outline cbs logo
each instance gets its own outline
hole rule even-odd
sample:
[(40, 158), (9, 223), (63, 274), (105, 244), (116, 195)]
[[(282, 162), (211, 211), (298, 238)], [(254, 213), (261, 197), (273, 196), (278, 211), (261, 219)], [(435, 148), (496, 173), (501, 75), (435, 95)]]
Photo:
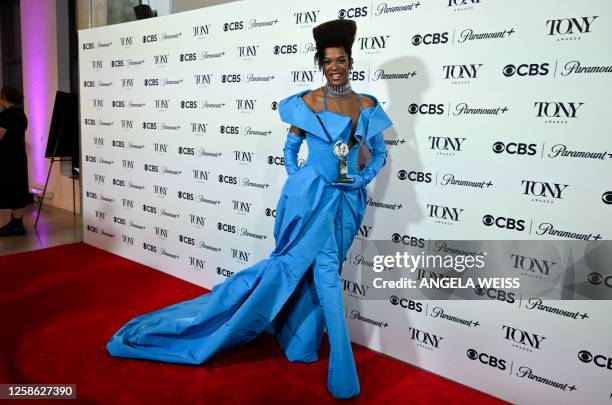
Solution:
[(495, 217), (488, 214), (483, 217), (482, 221), (485, 226), (495, 226), (502, 229), (514, 230), (521, 231), (525, 230), (525, 221), (512, 218), (500, 217)]
[(511, 304), (516, 301), (515, 295), (514, 293), (505, 291), (500, 289), (490, 288), (485, 288), (481, 286), (475, 287), (475, 293), (480, 296), (485, 296), (492, 299), (504, 302)]
[(195, 246), (195, 241), (193, 238), (181, 235), (179, 235), (179, 242), (185, 243), (191, 245)]
[(401, 180), (407, 180), (415, 182), (419, 182), (430, 183), (432, 174), (418, 171), (412, 171), (408, 172), (405, 170), (400, 170), (398, 173), (398, 178)]
[(364, 81), (365, 79), (365, 71), (353, 71), (349, 73), (349, 79), (353, 81)]
[(229, 126), (225, 125), (227, 126), (220, 126), (220, 128), (219, 132), (222, 134), (239, 134), (239, 127), (235, 126)]
[(226, 31), (232, 31), (239, 30), (243, 29), (243, 24), (244, 23), (241, 21), (236, 22), (225, 23), (222, 30)]
[(237, 83), (241, 82), (241, 75), (239, 74), (231, 74), (225, 75), (224, 73), (221, 78), (222, 83)]
[(186, 192), (182, 191), (178, 191), (178, 198), (188, 200), (194, 201), (194, 197), (193, 193)]
[(402, 243), (409, 246), (423, 248), (425, 247), (425, 242), (423, 238), (417, 238), (412, 236), (406, 235), (401, 235), (398, 233), (394, 233), (392, 236), (391, 240), (395, 243)]
[(143, 243), (143, 249), (153, 252), (157, 252), (157, 250), (156, 246), (147, 243)]
[(444, 104), (418, 104), (414, 103), (409, 105), (408, 110), (409, 114), (418, 114), (416, 113), (425, 114), (433, 114), (440, 115), (444, 113)]
[(503, 74), (507, 77), (511, 77), (515, 75), (523, 77), (526, 76), (546, 76), (549, 72), (549, 63), (535, 64), (526, 64), (516, 65), (510, 64), (506, 65), (503, 69)]
[(218, 267), (215, 269), (217, 270), (217, 274), (222, 275), (226, 277), (229, 277), (233, 275), (234, 273), (234, 272), (224, 268)]
[(179, 60), (182, 62), (185, 61), (194, 61), (197, 59), (195, 53), (188, 53), (184, 54), (180, 54)]
[(233, 176), (223, 175), (219, 175), (218, 177), (218, 181), (222, 183), (232, 184), (234, 185), (238, 184), (238, 182), (237, 177)]
[(367, 6), (363, 6), (361, 7), (345, 9), (340, 9), (338, 13), (338, 18), (340, 19), (351, 18), (366, 17), (368, 13), (367, 8)]
[(503, 359), (499, 359), (495, 356), (484, 353), (479, 353), (474, 349), (468, 349), (466, 353), (468, 358), (472, 360), (477, 360), (482, 364), (490, 366), (494, 368), (498, 368), (500, 370), (506, 370), (506, 361)]
[(219, 222), (217, 225), (218, 230), (219, 230), (231, 233), (236, 233), (235, 227), (236, 226), (222, 223)]
[(297, 44), (292, 44), (294, 45), (285, 45), (277, 46), (279, 45), (274, 46), (273, 51), (273, 53), (277, 55), (280, 54), (296, 54), (298, 51)]
[(284, 165), (284, 157), (272, 156), (268, 156), (268, 160), (267, 158), (269, 164)]
[(448, 42), (448, 31), (443, 33), (434, 33), (422, 35), (418, 34), (414, 35), (412, 39), (412, 43), (414, 46), (418, 46), (422, 44), (425, 45), (440, 44), (444, 44)]
[(411, 300), (404, 298), (400, 298), (394, 295), (390, 297), (390, 303), (393, 305), (398, 305), (404, 308), (418, 312), (422, 312), (422, 303)]
[(593, 285), (600, 286), (598, 285), (603, 285), (609, 288), (612, 288), (612, 274), (608, 275), (605, 276), (600, 273), (596, 272), (591, 272), (587, 277), (588, 282)]
[(584, 363), (589, 363), (593, 362), (596, 366), (609, 369), (607, 370), (612, 370), (612, 357), (607, 357), (603, 355), (595, 355), (595, 356), (586, 350), (581, 350), (578, 354), (578, 359)]
[(510, 154), (523, 155), (527, 155), (532, 156), (536, 154), (536, 150), (537, 144), (514, 143), (514, 142), (509, 143), (505, 144), (499, 141), (493, 144), (492, 149), (494, 153), (500, 154), (504, 152)]

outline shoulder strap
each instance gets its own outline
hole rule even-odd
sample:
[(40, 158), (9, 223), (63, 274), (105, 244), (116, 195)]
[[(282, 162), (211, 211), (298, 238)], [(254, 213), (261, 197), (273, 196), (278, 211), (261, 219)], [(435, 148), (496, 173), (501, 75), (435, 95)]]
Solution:
[(324, 97), (324, 110), (327, 110), (326, 97), (326, 93), (325, 89), (323, 89)]
[(360, 100), (360, 95), (359, 93), (355, 93), (357, 97), (357, 100), (359, 108), (360, 114), (362, 110), (362, 108)]

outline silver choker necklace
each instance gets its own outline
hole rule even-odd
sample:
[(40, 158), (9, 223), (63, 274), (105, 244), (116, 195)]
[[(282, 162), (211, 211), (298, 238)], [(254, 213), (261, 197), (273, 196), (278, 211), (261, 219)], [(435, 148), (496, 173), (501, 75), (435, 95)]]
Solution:
[(338, 99), (343, 99), (349, 97), (352, 93), (351, 85), (349, 80), (345, 84), (339, 85), (333, 85), (328, 82), (327, 81), (324, 87), (324, 90), (327, 96)]

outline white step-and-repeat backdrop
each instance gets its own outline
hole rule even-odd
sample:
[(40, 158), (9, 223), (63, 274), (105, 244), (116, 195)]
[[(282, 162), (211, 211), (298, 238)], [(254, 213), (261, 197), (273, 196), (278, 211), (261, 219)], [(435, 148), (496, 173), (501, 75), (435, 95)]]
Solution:
[[(515, 403), (571, 402), (608, 403), (612, 400), (612, 333), (610, 301), (545, 301), (496, 288), (476, 291), (487, 301), (426, 301), (392, 296), (385, 299), (367, 299), (373, 287), (362, 280), (360, 264), (372, 263), (359, 253), (363, 242), (386, 240), (395, 245), (428, 248), (432, 239), (460, 240), (491, 239), (542, 240), (575, 239), (594, 243), (609, 239), (612, 227), (612, 139), (610, 134), (612, 67), (612, 4), (607, 0), (572, 1), (568, 0), (447, 0), (393, 1), (383, 2), (330, 1), (292, 2), (245, 1), (130, 23), (79, 31), (80, 55), (83, 207), (85, 242), (208, 288), (269, 255), (274, 243), (272, 233), (277, 198), (286, 176), (281, 152), (288, 126), (279, 120), (277, 102), (293, 93), (322, 86), (323, 78), (313, 63), (312, 26), (336, 18), (353, 18), (358, 24), (352, 80), (354, 90), (377, 96), (395, 125), (384, 133), (390, 153), (388, 163), (370, 187), (369, 208), (343, 272), (347, 320), (353, 341)], [(561, 279), (549, 259), (533, 255), (514, 262), (514, 271), (540, 279)], [(609, 295), (612, 291), (612, 267), (572, 272), (573, 281)], [(307, 157), (305, 144), (299, 156)]]

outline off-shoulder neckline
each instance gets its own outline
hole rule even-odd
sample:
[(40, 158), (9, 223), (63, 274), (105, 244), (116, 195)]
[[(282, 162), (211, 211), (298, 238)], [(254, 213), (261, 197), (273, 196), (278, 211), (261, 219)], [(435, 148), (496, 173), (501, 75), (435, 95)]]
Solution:
[[(303, 96), (315, 90), (308, 90), (297, 96), (307, 109), (312, 113), (316, 115), (323, 112), (327, 112), (352, 120), (354, 119), (350, 116), (331, 111), (329, 109), (325, 109), (317, 111), (313, 111), (307, 103), (303, 100)], [(370, 107), (362, 108), (361, 109), (360, 113), (357, 118), (356, 122), (359, 122), (364, 111), (371, 109), (375, 109), (379, 105), (378, 101), (374, 98), (375, 105)], [(358, 94), (362, 95), (361, 93)], [(367, 95), (370, 97), (372, 96)]]

